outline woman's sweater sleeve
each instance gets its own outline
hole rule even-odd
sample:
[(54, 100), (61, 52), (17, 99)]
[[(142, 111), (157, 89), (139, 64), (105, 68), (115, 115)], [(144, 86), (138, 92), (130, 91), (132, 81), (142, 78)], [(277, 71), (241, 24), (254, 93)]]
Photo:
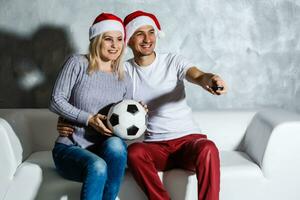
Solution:
[(63, 67), (58, 76), (53, 89), (49, 109), (64, 118), (77, 123), (88, 125), (88, 119), (91, 113), (79, 109), (75, 107), (71, 104), (69, 102), (70, 97), (74, 86), (79, 77), (83, 75), (84, 72), (77, 57), (72, 55), (65, 63)]

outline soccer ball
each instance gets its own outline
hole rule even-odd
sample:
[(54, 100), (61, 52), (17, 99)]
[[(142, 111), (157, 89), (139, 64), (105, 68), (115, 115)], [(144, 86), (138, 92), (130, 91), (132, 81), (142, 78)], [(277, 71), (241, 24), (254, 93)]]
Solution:
[(146, 121), (147, 114), (143, 106), (139, 103), (133, 100), (123, 100), (110, 108), (107, 118), (107, 123), (108, 127), (115, 135), (124, 139), (130, 140), (135, 139), (139, 137), (145, 132), (146, 128), (146, 124), (147, 120)]

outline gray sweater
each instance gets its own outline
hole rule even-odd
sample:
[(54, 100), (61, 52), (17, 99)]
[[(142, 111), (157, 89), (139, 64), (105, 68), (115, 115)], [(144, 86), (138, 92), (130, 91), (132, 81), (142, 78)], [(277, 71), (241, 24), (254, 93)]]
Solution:
[(67, 137), (59, 137), (55, 142), (66, 144), (68, 145), (75, 144), (85, 148), (103, 140), (103, 136), (92, 128), (87, 126), (89, 115), (93, 115), (97, 113), (105, 114), (106, 115), (111, 104), (115, 103), (124, 99), (132, 99), (132, 82), (128, 74), (126, 72), (123, 80), (118, 80), (116, 73), (103, 72), (99, 71), (95, 72), (91, 75), (87, 74), (88, 60), (84, 55), (72, 55), (65, 63), (59, 74), (53, 89), (50, 105), (49, 109), (65, 119), (73, 123), (75, 130), (71, 136)]

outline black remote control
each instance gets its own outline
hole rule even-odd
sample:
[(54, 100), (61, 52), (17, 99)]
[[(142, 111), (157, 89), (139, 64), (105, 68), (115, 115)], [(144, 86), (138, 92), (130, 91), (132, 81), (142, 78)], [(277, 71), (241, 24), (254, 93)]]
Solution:
[(215, 91), (219, 90), (223, 90), (225, 88), (222, 86), (212, 86), (211, 89)]

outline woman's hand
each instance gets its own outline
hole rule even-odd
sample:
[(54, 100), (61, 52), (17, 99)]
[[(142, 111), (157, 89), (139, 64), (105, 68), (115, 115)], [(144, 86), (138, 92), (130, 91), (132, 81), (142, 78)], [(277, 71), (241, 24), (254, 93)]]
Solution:
[(96, 114), (96, 115), (90, 117), (88, 122), (89, 126), (93, 127), (95, 130), (103, 135), (108, 136), (112, 136), (112, 131), (107, 128), (102, 121), (102, 120), (106, 120), (107, 119), (106, 116), (100, 114)]
[(65, 121), (63, 118), (59, 117), (58, 119), (57, 126), (57, 131), (58, 131), (60, 136), (63, 137), (68, 137), (68, 136), (73, 134), (74, 133), (74, 129), (73, 125)]

